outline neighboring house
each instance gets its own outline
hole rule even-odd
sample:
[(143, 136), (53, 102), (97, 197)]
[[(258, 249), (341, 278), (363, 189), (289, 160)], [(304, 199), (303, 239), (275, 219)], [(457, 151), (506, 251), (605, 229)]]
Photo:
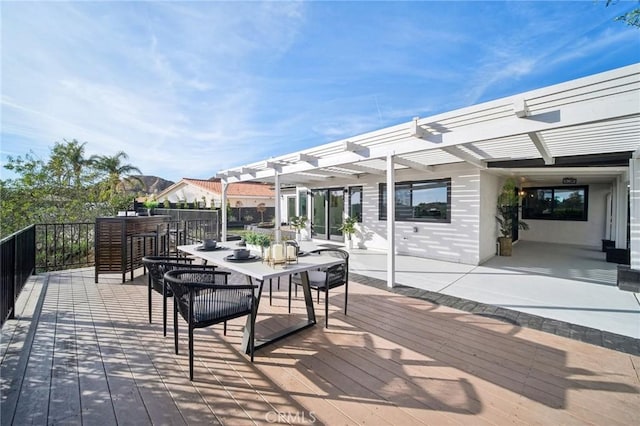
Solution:
[(288, 208), (310, 218), (312, 237), (319, 240), (343, 240), (338, 228), (346, 215), (358, 216), (359, 221), (356, 242), (361, 248), (385, 249), (389, 252), (475, 265), (481, 264), (496, 254), (496, 199), (503, 182), (510, 176), (517, 179), (523, 199), (520, 216), (531, 228), (515, 234), (514, 239), (599, 247), (602, 239), (615, 240), (615, 247), (631, 250), (632, 268), (640, 269), (640, 63), (626, 67), (548, 87), (412, 121), (305, 150), (220, 172), (216, 175), (230, 183), (252, 181), (271, 182), (278, 198), (282, 198), (280, 187), (286, 186), (295, 199)]
[[(201, 207), (210, 208), (220, 208), (222, 204), (222, 184), (220, 179), (206, 180), (186, 178), (182, 179), (156, 195), (156, 199), (160, 202), (168, 201), (172, 203), (198, 203)], [(258, 182), (231, 183), (227, 189), (227, 204), (233, 208), (249, 208), (261, 210), (263, 208), (274, 208), (275, 204), (274, 192), (272, 185)]]

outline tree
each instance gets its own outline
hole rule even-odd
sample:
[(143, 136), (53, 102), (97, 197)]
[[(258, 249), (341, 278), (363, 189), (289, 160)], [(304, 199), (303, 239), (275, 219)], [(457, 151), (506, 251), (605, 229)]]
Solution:
[[(32, 151), (23, 156), (8, 157), (4, 167), (18, 177), (0, 181), (0, 231), (4, 237), (33, 223), (72, 222), (92, 222), (96, 216), (115, 213), (116, 205), (126, 207), (133, 199), (125, 193), (107, 196), (102, 190), (108, 185), (104, 169), (96, 167), (96, 158), (110, 158), (100, 157), (85, 158), (84, 151), (85, 144), (74, 139), (70, 141), (57, 142), (52, 149), (48, 160), (38, 159)], [(137, 170), (134, 166), (118, 164), (116, 170), (120, 173)], [(118, 159), (122, 158), (125, 153), (117, 154)]]
[(109, 202), (113, 212), (120, 210), (126, 209), (134, 198), (126, 195), (121, 181), (123, 180), (140, 182), (144, 186), (144, 182), (136, 176), (131, 176), (132, 173), (142, 174), (140, 170), (136, 167), (122, 161), (128, 159), (128, 155), (124, 151), (119, 151), (116, 155), (112, 156), (103, 155), (101, 156), (92, 156), (90, 160), (95, 168), (104, 178), (101, 185), (100, 197), (102, 201)]
[[(626, 23), (627, 25), (634, 26), (640, 28), (640, 8), (636, 8), (628, 12), (615, 18), (616, 21), (620, 21)], [(613, 4), (616, 4), (620, 1), (616, 0), (607, 0), (606, 5), (607, 7)]]
[(80, 144), (75, 138), (70, 142), (64, 139), (64, 143), (56, 143), (53, 148), (51, 157), (46, 167), (59, 179), (61, 185), (65, 185), (71, 187), (79, 187), (95, 176), (85, 176), (91, 164), (90, 160), (84, 157), (84, 149), (86, 142)]

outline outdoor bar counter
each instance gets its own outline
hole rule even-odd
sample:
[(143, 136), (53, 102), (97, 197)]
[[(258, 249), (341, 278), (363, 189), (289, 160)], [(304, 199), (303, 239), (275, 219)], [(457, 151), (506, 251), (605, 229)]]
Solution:
[(96, 219), (95, 228), (95, 282), (98, 283), (98, 274), (106, 274), (121, 273), (124, 284), (128, 272), (133, 280), (133, 271), (142, 265), (142, 257), (146, 255), (153, 255), (157, 253), (171, 216), (165, 215), (157, 215), (155, 216), (130, 216), (100, 217)]

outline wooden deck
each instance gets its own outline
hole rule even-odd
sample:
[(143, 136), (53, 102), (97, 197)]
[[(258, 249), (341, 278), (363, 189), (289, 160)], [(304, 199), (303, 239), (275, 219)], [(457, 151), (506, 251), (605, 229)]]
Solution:
[[(323, 309), (317, 306), (318, 325), (257, 352), (253, 365), (239, 350), (243, 320), (233, 321), (225, 338), (220, 327), (196, 330), (195, 381), (189, 382), (186, 336), (182, 322), (181, 353), (174, 355), (172, 334), (162, 337), (161, 300), (154, 292), (154, 323), (147, 322), (145, 278), (121, 285), (119, 275), (100, 277), (100, 284), (94, 284), (93, 268), (35, 276), (22, 294), (23, 308), (15, 321), (9, 321), (2, 331), (1, 425), (48, 424), (108, 425), (113, 424), (360, 424), (383, 425), (442, 424), (557, 424), (640, 425), (640, 357), (630, 355), (440, 306), (351, 282), (348, 317), (343, 315), (343, 289), (334, 292), (330, 305), (330, 329), (323, 329)], [(258, 330), (267, 331), (292, 318), (286, 315), (286, 285), (281, 288), (270, 307), (266, 296), (261, 301)], [(294, 302), (296, 315), (302, 316), (303, 304), (301, 297)]]

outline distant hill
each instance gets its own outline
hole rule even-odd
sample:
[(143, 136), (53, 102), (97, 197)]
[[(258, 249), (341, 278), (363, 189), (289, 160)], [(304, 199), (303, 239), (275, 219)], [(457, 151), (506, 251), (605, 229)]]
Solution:
[(140, 179), (145, 184), (144, 187), (138, 182), (134, 180), (130, 181), (123, 181), (123, 184), (127, 192), (135, 194), (141, 193), (148, 194), (157, 194), (175, 183), (156, 176), (136, 175), (131, 176)]

